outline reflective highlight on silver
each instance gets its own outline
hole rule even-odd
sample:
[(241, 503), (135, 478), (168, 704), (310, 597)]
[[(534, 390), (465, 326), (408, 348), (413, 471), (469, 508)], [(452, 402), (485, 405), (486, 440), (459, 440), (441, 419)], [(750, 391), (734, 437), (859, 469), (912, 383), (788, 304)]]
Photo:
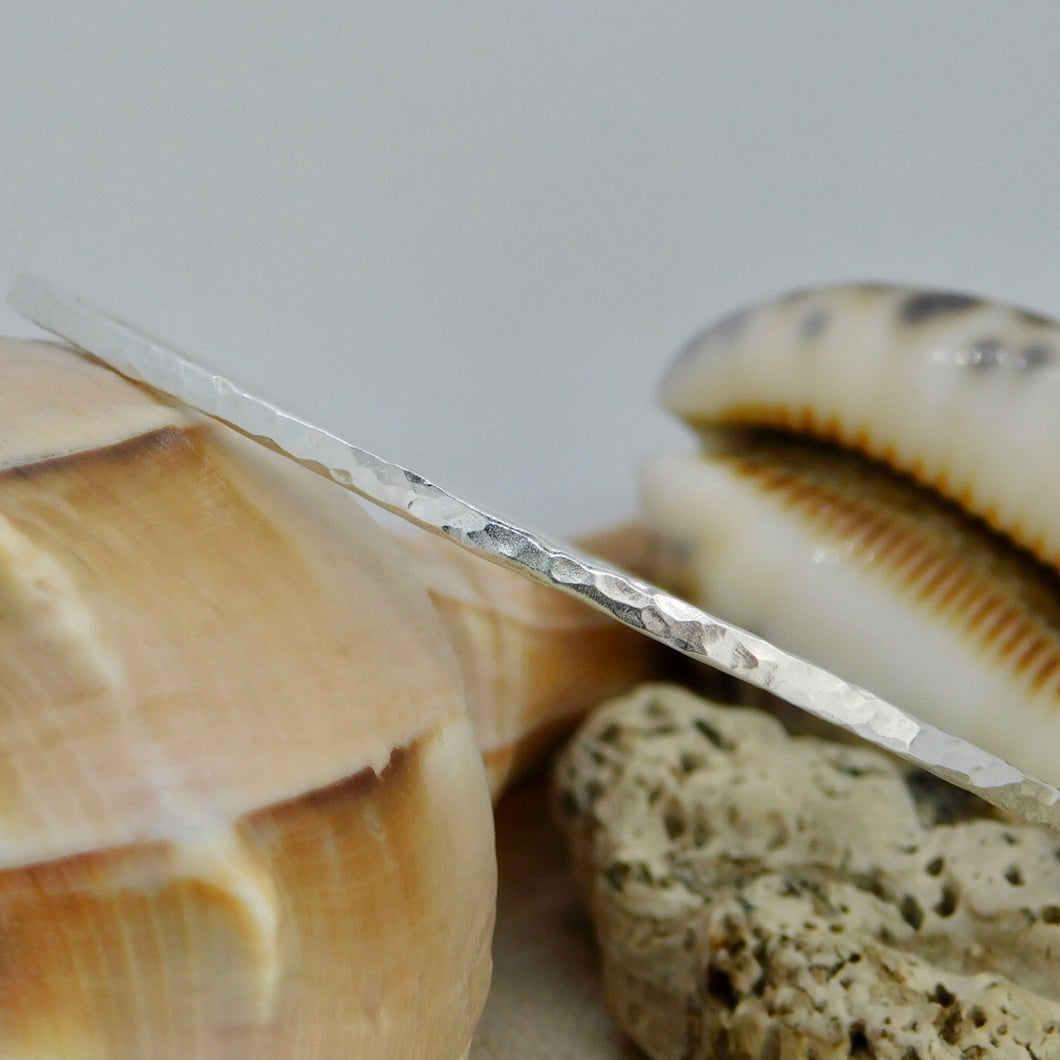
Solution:
[(9, 304), (19, 313), (95, 357), (123, 375), (173, 397), (292, 459), (368, 500), (483, 557), (577, 597), (676, 650), (762, 688), (821, 719), (841, 727), (1021, 817), (1060, 830), (1060, 789), (1028, 776), (996, 756), (932, 726), (828, 672), (651, 585), (564, 545), (552, 542), (463, 501), (411, 471), (384, 460), (257, 397), (114, 318), (40, 280), (22, 276), (9, 294)]

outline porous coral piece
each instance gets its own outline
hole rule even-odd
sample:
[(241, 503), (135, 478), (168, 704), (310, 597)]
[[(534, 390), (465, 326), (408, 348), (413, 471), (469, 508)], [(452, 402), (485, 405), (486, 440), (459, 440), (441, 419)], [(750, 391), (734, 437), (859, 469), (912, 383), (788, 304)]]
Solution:
[(1044, 830), (991, 818), (940, 782), (912, 774), (875, 750), (810, 737), (792, 738), (766, 713), (711, 704), (675, 687), (654, 685), (597, 709), (564, 752), (554, 774), (554, 800), (601, 943), (606, 1002), (623, 1029), (656, 1060), (833, 1060), (846, 1057), (879, 1060), (1038, 1060), (1060, 1056), (1060, 842)]

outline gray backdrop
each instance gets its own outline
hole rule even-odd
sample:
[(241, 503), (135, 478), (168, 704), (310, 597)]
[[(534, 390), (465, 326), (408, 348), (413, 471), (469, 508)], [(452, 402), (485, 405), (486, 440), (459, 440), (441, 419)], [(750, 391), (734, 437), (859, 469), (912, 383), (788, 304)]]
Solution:
[[(88, 296), (358, 441), (514, 516), (565, 534), (593, 528), (632, 513), (639, 455), (688, 440), (655, 406), (654, 387), (676, 347), (714, 315), (793, 286), (843, 279), (890, 279), (968, 288), (1060, 314), (1060, 212), (1057, 205), (1060, 5), (1050, 2), (542, 3), (452, 0), (446, 3), (101, 3), (7, 0), (0, 15), (0, 289), (26, 269)], [(33, 330), (4, 309), (2, 330), (25, 335)]]

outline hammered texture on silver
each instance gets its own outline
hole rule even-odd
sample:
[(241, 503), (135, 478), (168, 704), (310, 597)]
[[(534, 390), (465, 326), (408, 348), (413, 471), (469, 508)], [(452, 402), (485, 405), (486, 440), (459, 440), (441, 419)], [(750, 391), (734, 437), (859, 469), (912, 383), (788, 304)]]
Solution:
[(412, 471), (391, 463), (273, 405), (114, 318), (40, 280), (22, 276), (8, 297), (13, 309), (121, 373), (226, 424), (380, 506), (475, 553), (577, 597), (676, 650), (766, 690), (821, 719), (841, 727), (1021, 817), (1060, 830), (1060, 789), (1028, 776), (996, 756), (928, 724), (827, 671), (594, 558), (512, 524), (458, 498)]

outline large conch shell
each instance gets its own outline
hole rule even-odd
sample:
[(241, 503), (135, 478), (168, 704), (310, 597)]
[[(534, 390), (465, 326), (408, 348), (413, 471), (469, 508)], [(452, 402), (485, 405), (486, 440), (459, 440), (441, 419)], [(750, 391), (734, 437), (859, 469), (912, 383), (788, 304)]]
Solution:
[(1037, 315), (960, 294), (863, 284), (799, 292), (729, 317), (700, 336), (677, 360), (663, 384), (663, 400), (701, 433), (703, 452), (653, 458), (641, 476), (647, 519), (658, 539), (656, 574), (700, 603), (1056, 784), (1060, 778), (1060, 326)]
[[(465, 1055), (488, 992), (496, 874), (490, 797), (533, 763), (588, 707), (651, 672), (655, 645), (585, 606), (425, 535), (389, 535), (345, 494), (304, 469), (53, 344), (0, 340), (0, 826), (5, 840), (0, 872), (0, 1054), (5, 1060), (398, 1058), (452, 1060)], [(627, 531), (586, 543), (620, 561), (640, 561), (644, 537)]]
[(5, 1059), (426, 1057), (452, 1060), (465, 1054), (488, 989), (496, 871), (489, 796), (456, 662), (427, 597), (384, 532), (343, 495), (312, 475), (54, 346), (0, 342), (0, 818), (4, 850), (0, 870), (0, 1053)]

